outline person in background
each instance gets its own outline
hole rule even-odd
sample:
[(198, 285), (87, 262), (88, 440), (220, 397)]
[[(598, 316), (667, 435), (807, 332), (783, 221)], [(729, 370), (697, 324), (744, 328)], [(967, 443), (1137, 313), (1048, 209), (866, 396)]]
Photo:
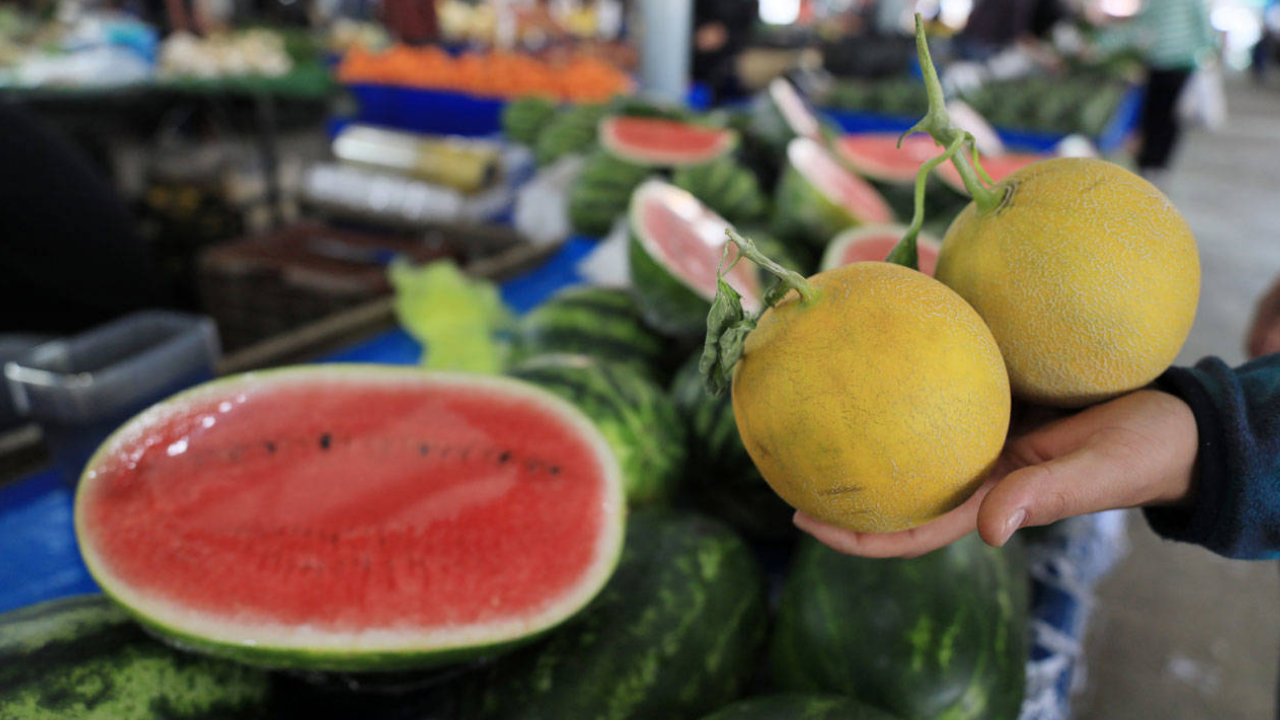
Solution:
[(134, 229), (129, 213), (110, 185), (74, 147), (20, 108), (0, 103), (0, 158), (4, 158), (4, 172), (0, 174), (0, 207), (4, 207), (0, 228), (0, 332), (73, 333), (132, 311), (165, 304), (169, 295)]
[(1142, 137), (1136, 160), (1140, 173), (1159, 184), (1168, 167), (1179, 137), (1179, 125), (1176, 108), (1179, 96), (1193, 72), (1215, 52), (1217, 39), (1210, 23), (1205, 0), (1146, 0), (1141, 10), (1133, 18), (1114, 27), (1106, 28), (1099, 36), (1096, 53), (1105, 55), (1125, 47), (1134, 47), (1140, 52), (1147, 67), (1147, 76), (1141, 121)]
[(1254, 82), (1259, 85), (1265, 83), (1268, 66), (1274, 63), (1276, 58), (1276, 35), (1280, 28), (1280, 0), (1267, 0), (1264, 5), (1261, 18), (1260, 35), (1251, 52), (1251, 60), (1250, 71)]
[(758, 18), (759, 6), (757, 0), (696, 0), (694, 12), (692, 73), (693, 79), (708, 86), (714, 102), (739, 95), (742, 91), (737, 74), (736, 59), (745, 47), (750, 33)]
[(958, 59), (975, 62), (984, 62), (1015, 46), (1028, 53), (1037, 64), (1052, 69), (1058, 66), (1057, 58), (1041, 42), (1052, 26), (1064, 16), (1059, 0), (978, 0), (963, 29), (956, 37), (955, 43)]

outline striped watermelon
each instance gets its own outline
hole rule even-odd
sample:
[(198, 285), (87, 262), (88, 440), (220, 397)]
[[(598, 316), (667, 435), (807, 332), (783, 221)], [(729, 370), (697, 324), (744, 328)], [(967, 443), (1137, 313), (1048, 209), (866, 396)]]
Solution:
[(739, 697), (755, 668), (767, 623), (763, 579), (752, 552), (740, 538), (720, 522), (683, 512), (642, 508), (630, 519), (623, 558), (615, 575), (598, 600), (573, 623), (544, 643), (500, 660), (477, 680), (461, 716), (478, 720), (675, 720), (695, 718)]
[(266, 705), (272, 688), (269, 674), (229, 661), (188, 655), (154, 640), (119, 607), (101, 595), (86, 595), (51, 601), (0, 615), (0, 718), (7, 720), (69, 720), (97, 718), (104, 720), (246, 720), (271, 717)]
[(739, 701), (703, 718), (703, 720), (899, 720), (883, 711), (837, 695), (818, 695), (785, 694), (757, 697)]
[(76, 537), (86, 565), (101, 587), (151, 630), (179, 646), (266, 667), (336, 671), (418, 669), (491, 655), (529, 641), (579, 612), (603, 588), (619, 556), (625, 513), (622, 473), (606, 439), (580, 410), (552, 393), (508, 377), (440, 373), (386, 366), (322, 365), (279, 369), (224, 378), (186, 391), (147, 410), (112, 435), (90, 460), (76, 492)]
[(596, 360), (585, 355), (545, 355), (530, 359), (511, 370), (513, 376), (540, 386), (573, 403), (592, 419), (609, 444), (622, 469), (625, 493), (629, 501), (634, 504), (668, 500), (674, 493), (683, 475), (685, 460), (685, 434), (672, 401), (660, 387), (647, 377), (626, 367)]
[(646, 326), (639, 306), (631, 293), (623, 289), (592, 287), (571, 287), (559, 291), (548, 300), (525, 315), (517, 322), (515, 333), (515, 361), (543, 354), (585, 354), (601, 360), (625, 365), (654, 379), (661, 379), (668, 376), (667, 368), (671, 367), (667, 342)]
[[(707, 314), (716, 291), (717, 271), (729, 242), (724, 232), (731, 225), (686, 191), (659, 180), (649, 180), (638, 187), (632, 196), (629, 211), (631, 233), (629, 255), (631, 277), (648, 322), (663, 332), (678, 336), (696, 336), (705, 332)], [(732, 268), (725, 278), (743, 297), (744, 305), (750, 310), (758, 309), (760, 301), (760, 281), (754, 265), (744, 260)], [(730, 259), (736, 255), (736, 248), (730, 248)]]
[(526, 96), (507, 103), (502, 111), (501, 122), (504, 134), (513, 142), (529, 145), (533, 144), (542, 130), (557, 113), (557, 105), (553, 100), (538, 96)]
[(847, 170), (821, 145), (807, 138), (797, 138), (787, 146), (787, 163), (775, 195), (774, 231), (785, 240), (802, 241), (817, 247), (824, 247), (836, 233), (849, 227), (860, 225), (893, 222), (893, 211), (873, 186)]
[(768, 201), (753, 173), (730, 157), (725, 156), (702, 164), (677, 168), (672, 177), (673, 184), (688, 191), (727, 220), (735, 224), (748, 223), (761, 219), (767, 211)]
[(802, 539), (784, 589), (770, 651), (773, 676), (778, 687), (792, 691), (842, 693), (905, 718), (924, 720), (1016, 720), (1022, 703), (1027, 659), (1028, 578), (1019, 542), (1002, 549), (992, 548), (973, 533), (949, 546), (914, 559), (869, 559), (843, 555), (809, 538)]
[(672, 393), (676, 406), (687, 425), (689, 442), (689, 462), (688, 485), (693, 501), (708, 512), (724, 520), (750, 536), (771, 539), (786, 538), (796, 533), (791, 519), (795, 511), (772, 491), (752, 462), (740, 438), (734, 417), (731, 398), (728, 392), (714, 398), (706, 393), (698, 368), (701, 353), (697, 353), (682, 366), (673, 384)]
[(608, 234), (616, 219), (626, 213), (631, 194), (638, 185), (653, 171), (649, 168), (622, 160), (602, 151), (597, 151), (588, 158), (570, 192), (569, 205), (569, 218), (574, 231), (581, 234), (598, 237)]
[(608, 109), (603, 105), (580, 105), (563, 109), (543, 126), (534, 144), (534, 155), (539, 165), (547, 165), (567, 155), (587, 152), (595, 146), (597, 137), (597, 125)]
[[(828, 246), (821, 263), (821, 270), (825, 271), (854, 262), (867, 261), (884, 261), (906, 232), (907, 226), (895, 224), (855, 227), (838, 235)], [(917, 247), (919, 270), (925, 274), (933, 276), (941, 244), (936, 238), (921, 232), (917, 237)]]

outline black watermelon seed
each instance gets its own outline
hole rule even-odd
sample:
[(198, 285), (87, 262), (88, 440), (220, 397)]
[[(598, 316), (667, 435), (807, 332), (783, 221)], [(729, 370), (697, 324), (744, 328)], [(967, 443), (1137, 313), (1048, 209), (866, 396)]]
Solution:
[(267, 450), (269, 454), (273, 454), (276, 452), (277, 448), (276, 444), (271, 441), (267, 441), (265, 445)]
[(330, 433), (325, 433), (320, 436), (320, 447), (325, 450), (327, 450), (331, 447), (332, 441), (332, 437)]
[(429, 446), (426, 442), (419, 445), (419, 455), (426, 456), (429, 452)]
[(510, 461), (511, 457), (511, 451), (504, 451), (499, 455), (498, 459), (499, 463), (505, 464)]

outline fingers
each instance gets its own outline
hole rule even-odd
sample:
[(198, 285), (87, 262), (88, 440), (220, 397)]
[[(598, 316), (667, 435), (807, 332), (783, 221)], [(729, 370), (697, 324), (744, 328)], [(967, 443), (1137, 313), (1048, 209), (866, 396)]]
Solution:
[(793, 520), (797, 526), (824, 544), (842, 553), (872, 558), (919, 556), (954, 542), (975, 529), (976, 519), (984, 497), (996, 484), (995, 478), (983, 484), (972, 497), (959, 507), (935, 520), (915, 528), (891, 533), (860, 533), (833, 526), (798, 511)]

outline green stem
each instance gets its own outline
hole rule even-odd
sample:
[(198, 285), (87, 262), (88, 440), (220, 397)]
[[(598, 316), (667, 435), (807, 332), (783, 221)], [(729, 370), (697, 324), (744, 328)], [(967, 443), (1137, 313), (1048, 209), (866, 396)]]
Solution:
[(895, 246), (887, 258), (886, 262), (902, 265), (915, 270), (919, 269), (918, 260), (917, 239), (925, 218), (924, 204), (926, 183), (930, 174), (938, 165), (954, 157), (961, 148), (966, 136), (961, 134), (955, 137), (943, 153), (923, 163), (918, 171), (915, 182), (913, 216), (911, 224), (902, 238)]
[[(926, 132), (941, 145), (949, 148), (959, 137), (963, 143), (966, 134), (952, 124), (945, 106), (945, 99), (937, 73), (932, 61), (925, 35), (922, 17), (917, 12), (915, 19), (917, 53), (924, 78), (928, 102), (928, 110), (925, 117), (903, 135), (919, 131)], [(979, 214), (984, 214), (996, 208), (1003, 199), (1004, 190), (995, 190), (985, 187), (965, 153), (954, 153), (951, 158), (966, 189), (974, 200)]]
[(782, 284), (797, 291), (803, 303), (809, 303), (817, 296), (817, 290), (803, 276), (782, 266), (765, 255), (756, 247), (752, 241), (742, 236), (732, 228), (726, 228), (726, 233), (730, 241), (737, 246), (740, 255), (745, 257), (762, 268), (777, 276)]

